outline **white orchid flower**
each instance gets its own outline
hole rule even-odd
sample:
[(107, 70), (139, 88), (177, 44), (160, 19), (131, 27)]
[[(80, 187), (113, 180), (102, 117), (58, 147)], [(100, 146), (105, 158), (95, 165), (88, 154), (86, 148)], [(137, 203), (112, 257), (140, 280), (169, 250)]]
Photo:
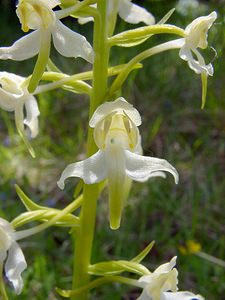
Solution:
[(21, 293), (23, 286), (23, 281), (21, 275), (22, 272), (26, 269), (27, 265), (22, 251), (20, 247), (16, 241), (17, 239), (17, 232), (12, 228), (11, 224), (4, 219), (0, 218), (0, 263), (2, 270), (4, 265), (5, 274), (8, 279), (12, 284), (16, 293), (19, 294)]
[(89, 123), (90, 127), (94, 128), (94, 139), (99, 151), (90, 157), (82, 161), (68, 165), (62, 174), (58, 182), (58, 186), (62, 189), (64, 188), (64, 181), (69, 177), (79, 177), (83, 179), (86, 184), (93, 184), (108, 178), (109, 194), (110, 218), (110, 225), (112, 229), (117, 229), (120, 225), (121, 214), (124, 204), (124, 198), (126, 194), (123, 187), (126, 186), (129, 179), (141, 182), (145, 181), (154, 176), (164, 176), (164, 171), (170, 172), (174, 176), (176, 184), (178, 181), (178, 174), (174, 167), (165, 160), (152, 157), (147, 157), (137, 153), (141, 153), (140, 138), (138, 127), (141, 123), (141, 117), (137, 110), (122, 97), (112, 102), (107, 102), (98, 107), (94, 113)]
[[(163, 292), (171, 291), (176, 293), (177, 289), (178, 279), (177, 280), (178, 272), (176, 268), (175, 269), (176, 261), (176, 257), (173, 257), (169, 263), (166, 263), (160, 266), (152, 273), (151, 274), (142, 276), (139, 280), (139, 281), (143, 286), (143, 291), (141, 295), (139, 296), (137, 300), (162, 300), (161, 296), (162, 296)], [(183, 299), (184, 298), (180, 298), (180, 300)]]
[(0, 59), (8, 59), (20, 61), (33, 57), (39, 53), (39, 57), (35, 68), (36, 78), (31, 77), (34, 82), (29, 90), (33, 92), (41, 78), (48, 60), (50, 49), (51, 37), (52, 37), (54, 46), (60, 54), (66, 57), (81, 57), (89, 62), (93, 62), (93, 51), (91, 46), (87, 41), (85, 37), (71, 30), (62, 23), (57, 16), (57, 12), (53, 11), (53, 8), (60, 4), (60, 0), (20, 0), (17, 6), (16, 12), (22, 25), (22, 29), (25, 33), (31, 29), (34, 31), (21, 38), (9, 47), (0, 47)]
[(181, 291), (177, 292), (166, 292), (162, 293), (160, 300), (204, 300), (204, 299), (200, 294), (196, 295), (190, 292), (186, 291)]
[[(29, 128), (31, 137), (34, 138), (38, 135), (38, 117), (40, 113), (38, 107), (37, 102), (34, 96), (28, 92), (26, 87), (24, 83), (26, 78), (10, 73), (6, 72), (0, 72), (0, 107), (7, 111), (14, 111), (15, 115), (15, 119), (17, 128), (19, 132), (23, 133), (24, 129), (24, 124)], [(24, 119), (24, 106), (26, 111), (26, 116)]]
[(186, 37), (178, 40), (177, 41), (181, 46), (180, 50), (179, 55), (183, 60), (187, 61), (190, 68), (196, 72), (194, 73), (200, 74), (204, 73), (211, 76), (213, 75), (213, 67), (211, 63), (206, 65), (205, 61), (203, 57), (197, 48), (206, 49), (208, 45), (207, 39), (209, 30), (213, 24), (217, 17), (217, 13), (215, 11), (208, 15), (209, 16), (204, 16), (197, 18), (186, 27), (185, 30)]
[[(117, 8), (119, 16), (125, 21), (132, 24), (136, 24), (142, 22), (143, 22), (147, 25), (151, 25), (155, 23), (155, 19), (151, 13), (150, 13), (145, 9), (140, 6), (135, 4), (130, 1), (132, 0), (109, 0), (108, 13), (110, 16), (111, 11)], [(84, 24), (90, 21), (93, 21), (93, 17), (83, 17), (78, 19), (79, 24)], [(96, 4), (91, 6), (96, 7)]]

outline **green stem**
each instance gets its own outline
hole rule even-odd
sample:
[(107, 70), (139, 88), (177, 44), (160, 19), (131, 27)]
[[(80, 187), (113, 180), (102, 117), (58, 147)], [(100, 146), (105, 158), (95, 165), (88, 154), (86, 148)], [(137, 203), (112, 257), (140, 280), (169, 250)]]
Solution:
[[(100, 192), (100, 184), (86, 185), (85, 183), (84, 188), (84, 194), (83, 203), (80, 216), (80, 229), (76, 237), (75, 247), (74, 264), (73, 284), (72, 289), (76, 289), (89, 283), (90, 279), (88, 272), (88, 268), (91, 260), (92, 246), (94, 235), (96, 216), (97, 199)], [(98, 106), (105, 100), (105, 96), (107, 92), (108, 58), (109, 60), (109, 48), (107, 45), (107, 0), (98, 1), (98, 7), (97, 7), (99, 14), (95, 17), (94, 28), (94, 49), (95, 57), (93, 69), (93, 86), (90, 104), (89, 119)], [(90, 127), (88, 133), (87, 152), (87, 156), (89, 156), (96, 152), (96, 146), (93, 137), (93, 133)], [(84, 291), (79, 297), (79, 300), (86, 300), (88, 297), (88, 291)], [(72, 295), (71, 300), (77, 299), (78, 298)]]
[[(105, 276), (107, 277), (99, 278), (78, 289), (69, 291), (67, 290), (56, 289), (58, 293), (62, 296), (66, 298), (73, 296), (77, 296), (79, 295), (79, 300), (80, 298), (80, 294), (84, 291), (88, 291), (104, 284), (115, 282), (116, 282), (137, 287), (142, 288), (143, 286), (142, 284), (137, 281), (139, 280), (124, 277), (120, 276)], [(78, 299), (77, 297), (75, 298)]]
[(116, 91), (120, 89), (129, 74), (132, 70), (133, 66), (147, 58), (148, 58), (154, 55), (165, 51), (174, 49), (178, 49), (181, 47), (182, 43), (182, 39), (177, 39), (179, 40), (173, 40), (159, 45), (146, 50), (142, 52), (137, 55), (127, 63), (123, 70), (122, 70), (113, 82), (109, 91), (108, 97), (109, 97), (115, 93)]

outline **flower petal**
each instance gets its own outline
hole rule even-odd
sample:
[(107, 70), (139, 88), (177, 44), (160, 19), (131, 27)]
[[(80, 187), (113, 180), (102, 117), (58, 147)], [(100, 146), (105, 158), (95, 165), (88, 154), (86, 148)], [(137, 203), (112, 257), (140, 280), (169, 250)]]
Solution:
[(117, 112), (123, 114), (125, 113), (136, 126), (140, 126), (141, 124), (141, 118), (139, 112), (129, 103), (122, 97), (120, 97), (114, 101), (110, 102), (106, 102), (99, 106), (94, 113), (89, 123), (89, 126), (93, 128), (103, 119), (107, 116), (113, 113)]
[(23, 77), (16, 75), (12, 73), (4, 72), (0, 72), (0, 87), (1, 85), (0, 92), (0, 107), (5, 110), (10, 111), (14, 111), (17, 104), (21, 97), (23, 97), (24, 93), (20, 86), (24, 79)]
[(167, 273), (173, 269), (176, 265), (176, 261), (177, 257), (175, 255), (170, 261), (170, 262), (160, 265), (154, 272), (155, 273)]
[(86, 184), (91, 184), (99, 182), (106, 178), (105, 160), (105, 156), (103, 152), (100, 149), (99, 151), (90, 157), (82, 161), (74, 163), (71, 164), (66, 167), (57, 183), (60, 189), (64, 189), (64, 181), (69, 177), (79, 177), (83, 179)]
[(25, 60), (34, 56), (38, 54), (40, 46), (40, 34), (39, 30), (35, 30), (35, 31), (31, 33), (26, 35), (15, 42), (12, 46), (8, 47), (1, 47), (0, 50), (0, 59), (4, 60), (9, 59), (19, 61)]
[(37, 103), (36, 99), (31, 94), (25, 102), (26, 114), (26, 119), (24, 120), (24, 124), (28, 126), (31, 132), (31, 137), (34, 138), (37, 136), (38, 132), (38, 117), (40, 113)]
[(166, 160), (157, 158), (149, 157), (144, 156), (133, 153), (127, 150), (125, 150), (126, 162), (126, 173), (131, 179), (142, 182), (144, 179), (146, 180), (151, 177), (154, 176), (154, 172), (163, 171), (169, 172), (170, 173), (174, 176), (175, 182), (176, 183), (178, 183), (179, 176), (175, 168), (167, 161)]
[(128, 0), (122, 0), (120, 1), (119, 10), (119, 16), (124, 20), (129, 23), (134, 24), (136, 24), (140, 22), (143, 22), (148, 25), (151, 25), (155, 23), (155, 19), (151, 13), (150, 13), (145, 9), (137, 5), (132, 3)]
[[(15, 96), (9, 93), (1, 88), (0, 89), (0, 107), (5, 110), (8, 111), (14, 111), (18, 100)], [(19, 96), (18, 98), (20, 98)]]
[(66, 57), (81, 57), (91, 63), (93, 62), (93, 50), (91, 46), (88, 42), (85, 37), (73, 31), (64, 25), (61, 21), (57, 20), (56, 19), (55, 27), (53, 31), (52, 32), (53, 38), (53, 42), (56, 49), (60, 54)]
[(200, 295), (196, 295), (190, 292), (186, 291), (182, 291), (178, 292), (163, 292), (160, 299), (163, 300), (204, 300), (204, 298)]
[(16, 293), (19, 294), (21, 293), (23, 286), (23, 281), (21, 275), (22, 272), (26, 269), (27, 265), (22, 251), (18, 244), (15, 242), (13, 242), (9, 250), (8, 256), (5, 264), (5, 268), (6, 276), (13, 285), (14, 288)]

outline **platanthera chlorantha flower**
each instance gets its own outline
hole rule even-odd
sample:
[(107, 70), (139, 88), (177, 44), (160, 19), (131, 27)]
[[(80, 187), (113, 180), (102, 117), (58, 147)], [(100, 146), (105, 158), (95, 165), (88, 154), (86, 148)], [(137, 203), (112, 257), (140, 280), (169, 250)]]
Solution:
[(196, 295), (190, 292), (186, 291), (178, 291), (178, 272), (175, 267), (176, 263), (176, 257), (173, 257), (169, 263), (166, 263), (160, 266), (151, 274), (142, 276), (139, 281), (143, 286), (143, 290), (141, 294), (136, 300), (205, 300), (201, 295)]
[[(7, 111), (14, 111), (15, 115), (15, 120), (18, 131), (23, 134), (24, 130), (24, 124), (29, 128), (31, 137), (34, 138), (38, 135), (38, 117), (40, 113), (38, 107), (35, 97), (28, 92), (26, 87), (24, 83), (26, 78), (10, 73), (6, 72), (0, 72), (0, 107)], [(24, 106), (26, 111), (26, 118), (24, 118)]]
[(57, 12), (53, 11), (53, 8), (60, 4), (60, 0), (19, 0), (16, 11), (22, 26), (22, 30), (27, 33), (30, 29), (35, 31), (21, 38), (9, 47), (0, 47), (0, 59), (9, 59), (21, 61), (33, 57), (39, 53), (39, 57), (34, 71), (35, 75), (32, 76), (31, 81), (33, 80), (28, 91), (33, 92), (41, 78), (48, 60), (51, 43), (51, 38), (52, 36), (54, 46), (60, 54), (66, 57), (81, 57), (89, 62), (93, 62), (93, 51), (91, 46), (87, 41), (85, 37), (71, 30), (62, 23), (57, 16)]
[(8, 279), (12, 284), (17, 294), (21, 293), (23, 286), (23, 281), (21, 275), (22, 272), (26, 269), (27, 265), (22, 251), (20, 247), (16, 241), (17, 239), (17, 233), (13, 229), (10, 223), (0, 217), (0, 259), (1, 271), (4, 265), (5, 274)]
[[(172, 292), (176, 292), (177, 290), (178, 278), (177, 280), (178, 272), (176, 268), (175, 269), (176, 261), (176, 257), (173, 257), (169, 263), (166, 263), (160, 266), (152, 273), (151, 274), (142, 276), (139, 280), (140, 283), (143, 284), (143, 291), (141, 295), (139, 296), (137, 300), (162, 300), (162, 296), (163, 292), (171, 291)], [(183, 299), (184, 298), (180, 298), (180, 300)]]
[[(117, 9), (118, 11), (119, 16), (125, 21), (132, 24), (136, 24), (140, 22), (144, 22), (147, 25), (151, 25), (155, 23), (155, 20), (152, 14), (150, 13), (145, 9), (131, 2), (131, 0), (109, 0), (108, 14), (109, 12), (109, 15), (111, 11)], [(79, 18), (78, 21), (81, 24), (83, 24), (93, 20), (93, 18), (92, 17), (89, 17), (85, 18)], [(96, 4), (92, 6), (96, 7)]]
[(213, 75), (213, 68), (211, 63), (206, 65), (205, 61), (203, 57), (199, 51), (198, 48), (202, 49), (206, 49), (208, 45), (207, 36), (208, 38), (208, 30), (210, 29), (217, 17), (217, 13), (215, 11), (207, 16), (203, 16), (196, 19), (187, 26), (185, 30), (186, 37), (182, 39), (177, 40), (178, 44), (180, 43), (181, 47), (180, 49), (179, 56), (184, 60), (188, 62), (189, 67), (193, 70), (198, 74), (204, 73), (211, 76)]
[(174, 167), (167, 162), (166, 160), (152, 157), (147, 157), (140, 154), (140, 136), (138, 126), (141, 125), (141, 118), (139, 112), (122, 97), (112, 102), (107, 102), (98, 107), (94, 113), (89, 123), (90, 127), (94, 128), (94, 140), (99, 149), (97, 153), (82, 161), (68, 165), (62, 174), (58, 182), (58, 186), (62, 189), (64, 188), (64, 181), (69, 177), (79, 177), (83, 179), (86, 184), (93, 184), (108, 178), (109, 197), (110, 225), (112, 229), (117, 229), (120, 225), (121, 216), (125, 198), (129, 187), (129, 181), (133, 180), (141, 182), (145, 181), (154, 176), (164, 176), (164, 171), (170, 172), (174, 176), (176, 184), (178, 181), (178, 174)]

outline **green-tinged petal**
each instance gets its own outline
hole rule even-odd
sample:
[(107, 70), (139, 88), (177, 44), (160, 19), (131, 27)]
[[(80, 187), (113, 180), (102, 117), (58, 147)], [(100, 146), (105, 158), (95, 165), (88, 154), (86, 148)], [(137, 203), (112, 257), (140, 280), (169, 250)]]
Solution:
[(57, 184), (58, 185), (60, 189), (64, 189), (65, 184), (64, 183), (65, 180), (70, 177), (77, 177), (82, 178), (85, 183), (88, 184), (98, 183), (99, 182), (106, 178), (105, 160), (105, 156), (103, 152), (100, 150), (99, 151), (90, 157), (82, 161), (68, 165), (63, 172)]
[(64, 25), (61, 21), (57, 20), (54, 28), (52, 32), (53, 40), (54, 45), (57, 51), (62, 55), (66, 57), (81, 57), (87, 61), (91, 63), (93, 62), (93, 50), (91, 46), (88, 42), (85, 37), (73, 31)]
[(110, 145), (105, 149), (106, 165), (108, 182), (109, 198), (109, 213), (110, 225), (111, 229), (115, 230), (119, 228), (121, 220), (124, 204), (125, 199), (128, 194), (124, 193), (123, 187), (126, 182), (125, 163), (124, 150), (116, 145)]
[(202, 88), (202, 98), (201, 109), (204, 109), (206, 101), (207, 93), (207, 81), (208, 77), (206, 72), (202, 72), (201, 74)]
[(143, 22), (148, 25), (151, 25), (155, 23), (155, 20), (152, 14), (150, 13), (145, 9), (137, 5), (132, 3), (128, 0), (120, 0), (119, 11), (119, 16), (124, 20), (129, 23), (136, 24), (140, 22)]
[(6, 276), (11, 283), (12, 283), (15, 290), (16, 294), (20, 294), (22, 290), (23, 286), (23, 281), (21, 275), (21, 274), (27, 267), (26, 261), (22, 251), (18, 244), (14, 241), (9, 249), (8, 256), (5, 265), (5, 270)]
[(124, 114), (123, 111), (125, 111), (127, 115), (130, 119), (136, 126), (140, 126), (141, 124), (141, 118), (139, 112), (129, 103), (122, 97), (121, 97), (116, 100), (112, 102), (106, 102), (97, 108), (92, 117), (89, 123), (89, 126), (93, 128), (102, 120), (109, 115), (115, 112), (119, 113)]
[(41, 31), (38, 30), (26, 35), (15, 42), (12, 46), (8, 47), (1, 47), (0, 50), (0, 59), (6, 60), (9, 59), (19, 61), (25, 60), (30, 58), (38, 54), (40, 47), (40, 32)]
[(159, 171), (163, 171), (171, 173), (174, 177), (175, 181), (175, 183), (178, 183), (179, 177), (179, 176), (175, 168), (167, 161), (166, 160), (157, 158), (144, 156), (133, 153), (127, 150), (125, 150), (126, 164), (126, 173), (132, 180), (139, 181), (141, 182), (146, 180), (151, 177), (158, 176), (159, 176)]

